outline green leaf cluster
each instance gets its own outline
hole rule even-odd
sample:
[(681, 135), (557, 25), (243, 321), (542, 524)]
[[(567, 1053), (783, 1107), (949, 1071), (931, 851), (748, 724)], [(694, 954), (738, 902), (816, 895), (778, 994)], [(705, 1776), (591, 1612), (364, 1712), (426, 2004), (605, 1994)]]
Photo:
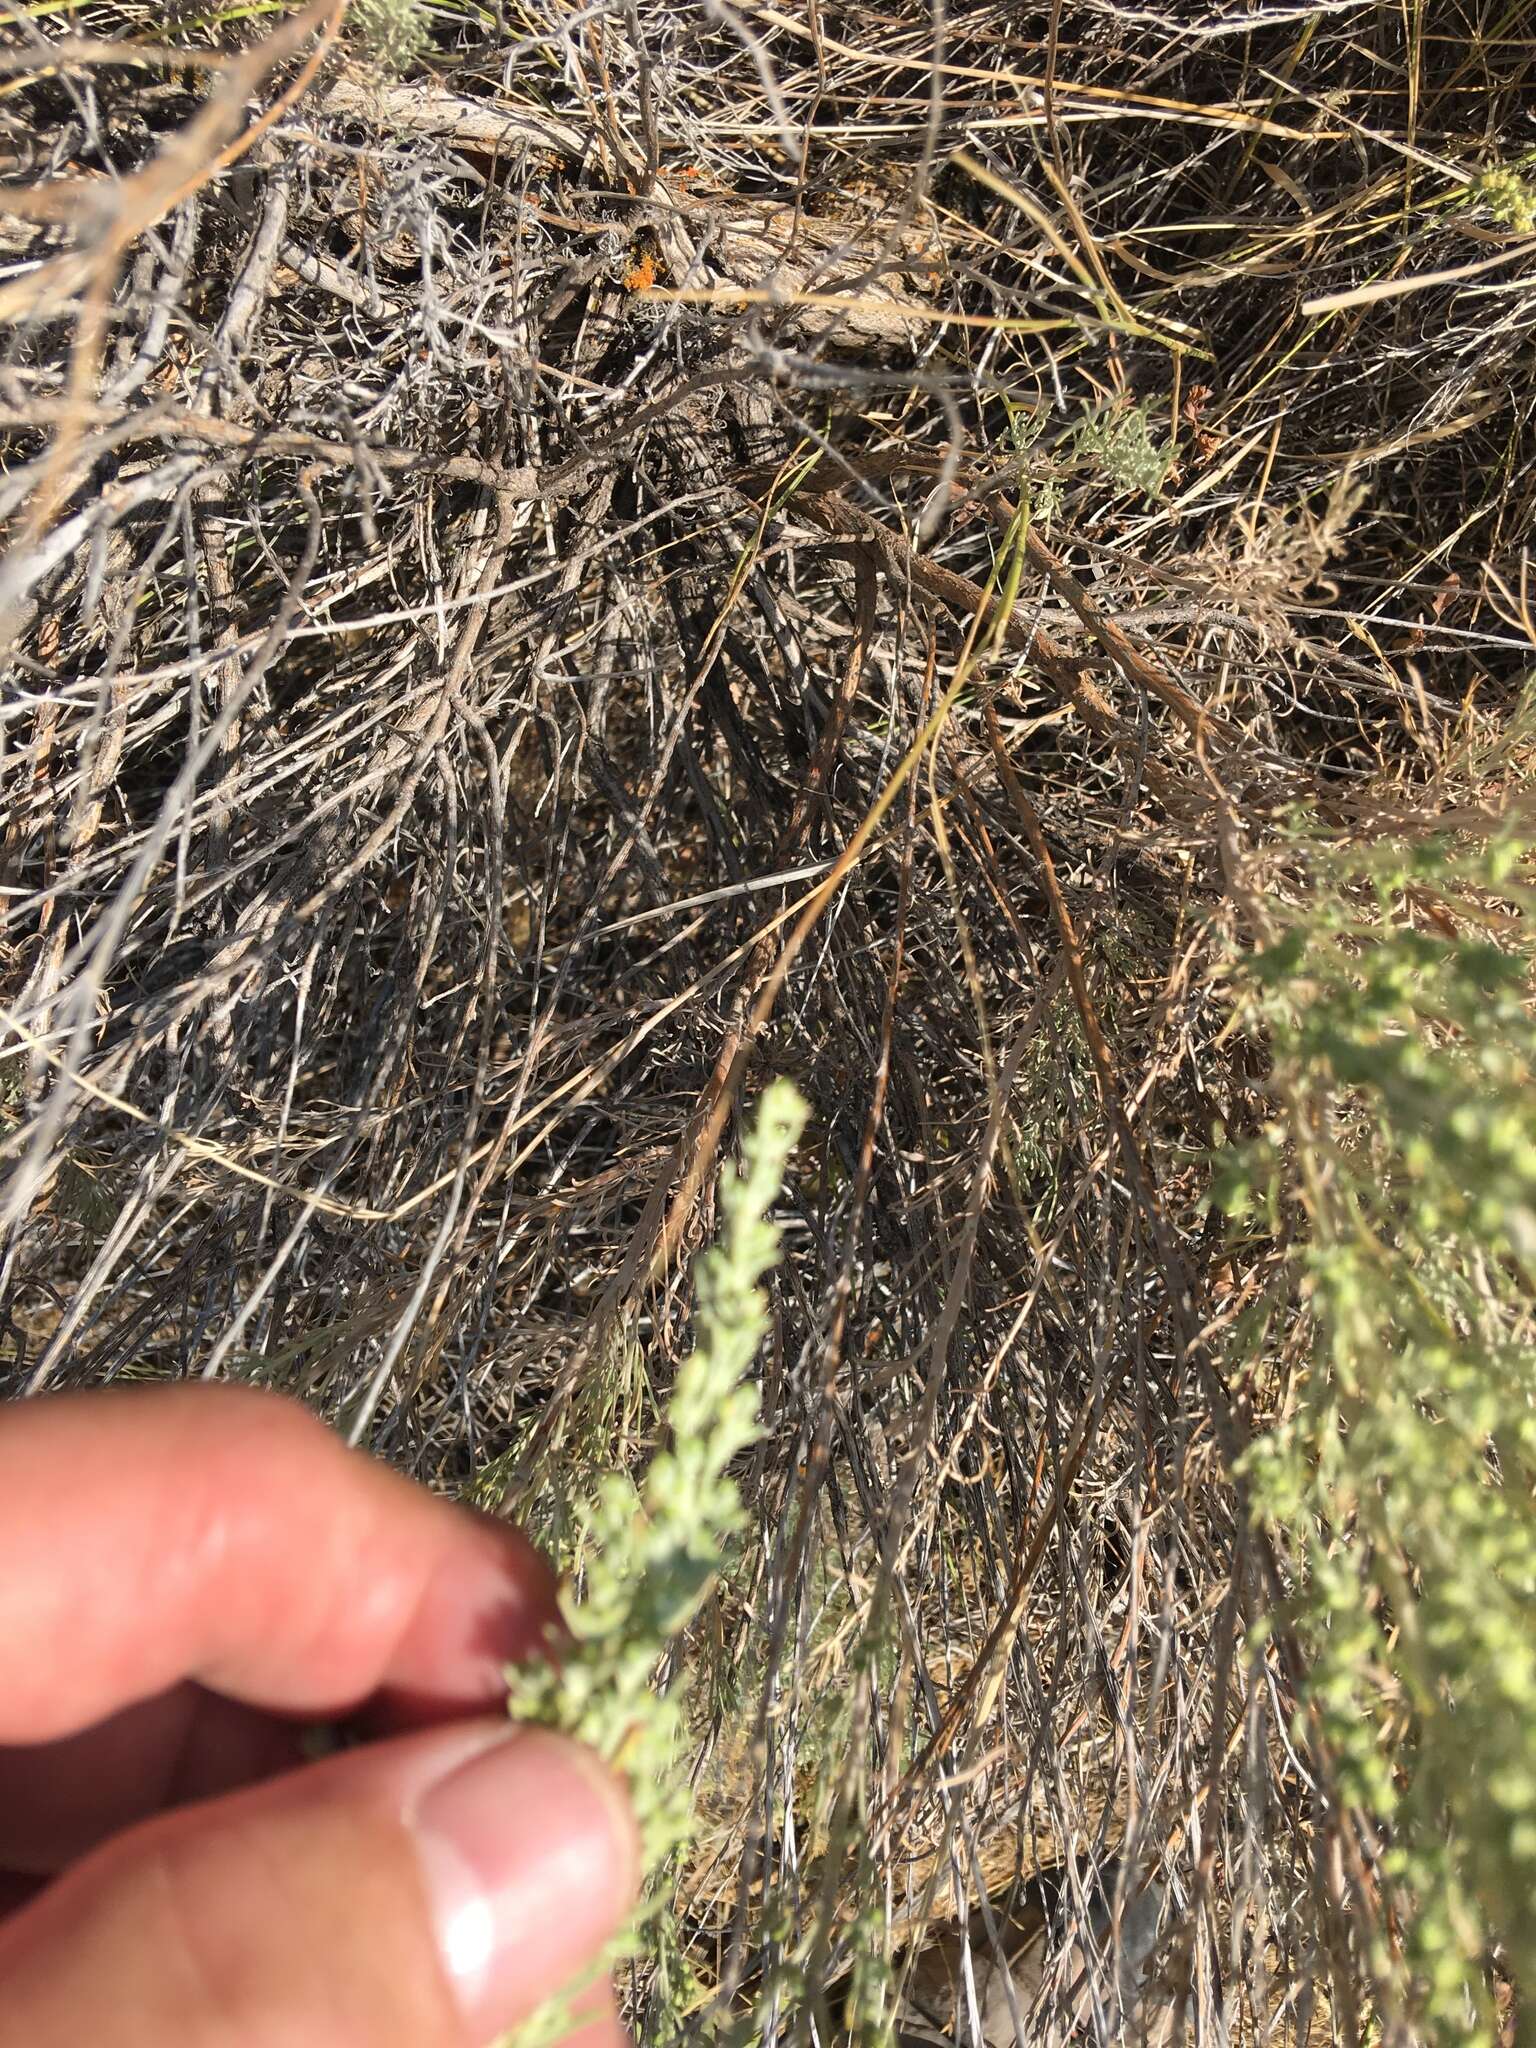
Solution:
[(1122, 489), (1138, 491), (1151, 501), (1158, 497), (1172, 462), (1171, 449), (1154, 434), (1148, 404), (1112, 404), (1086, 413), (1076, 428), (1073, 446), (1078, 458), (1098, 468)]
[(425, 55), (431, 44), (430, 17), (423, 0), (351, 0), (347, 18), (371, 64), (387, 77), (403, 77)]
[(722, 1238), (698, 1263), (695, 1347), (676, 1373), (667, 1415), (668, 1436), (637, 1485), (626, 1471), (607, 1471), (577, 1512), (583, 1565), (579, 1597), (569, 1584), (561, 1605), (569, 1637), (556, 1658), (509, 1670), (509, 1708), (514, 1717), (555, 1727), (585, 1742), (623, 1774), (631, 1789), (647, 1870), (654, 1875), (690, 1838), (690, 1802), (678, 1768), (684, 1696), (681, 1686), (657, 1687), (658, 1674), (719, 1575), (746, 1519), (731, 1464), (760, 1434), (756, 1391), (748, 1376), (770, 1318), (762, 1281), (779, 1256), (779, 1231), (768, 1217), (808, 1111), (793, 1085), (780, 1079), (766, 1089), (744, 1148), (742, 1168), (721, 1178)]
[(1517, 1983), (1536, 1983), (1536, 1058), (1526, 843), (1507, 834), (1467, 847), (1441, 841), (1333, 850), (1299, 835), (1306, 884), (1287, 910), (1274, 905), (1272, 941), (1240, 970), (1241, 1005), (1272, 1047), (1274, 1116), (1260, 1135), (1222, 1160), (1221, 1197), (1234, 1216), (1284, 1241), (1280, 1283), (1246, 1335), (1259, 1360), (1285, 1329), (1304, 1342), (1305, 1369), (1283, 1419), (1258, 1441), (1246, 1464), (1254, 1505), (1294, 1570), (1297, 1615), (1312, 1662), (1304, 1734), (1320, 1740), (1338, 1794), (1367, 1817), (1400, 1939), (1381, 1934), (1373, 1961), (1384, 2004), (1435, 2039), (1486, 2039), (1483, 1987), (1487, 1957), (1501, 1943)]
[(1501, 224), (1520, 234), (1536, 233), (1536, 186), (1511, 165), (1492, 167), (1475, 180), (1471, 189), (1473, 194)]

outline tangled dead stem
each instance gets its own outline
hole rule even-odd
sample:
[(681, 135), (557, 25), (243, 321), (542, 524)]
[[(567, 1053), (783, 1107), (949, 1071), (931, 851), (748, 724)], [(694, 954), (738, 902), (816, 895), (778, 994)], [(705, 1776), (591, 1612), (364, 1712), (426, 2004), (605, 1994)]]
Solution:
[[(1272, 831), (1301, 804), (1360, 840), (1502, 799), (1457, 765), (1512, 717), (1532, 644), (1521, 592), (1534, 486), (1529, 15), (1482, 0), (1136, 7), (1100, 0), (851, 9), (797, 0), (399, 5), (151, 14), (133, 0), (9, 12), (3, 63), (3, 925), (6, 1385), (15, 1390), (153, 1376), (243, 1377), (290, 1388), (410, 1472), (508, 1504), (558, 1545), (573, 1475), (646, 1453), (687, 1319), (716, 1161), (764, 1075), (790, 1073), (811, 1103), (761, 1390), (768, 1435), (745, 1478), (755, 1538), (689, 1643), (702, 1841), (678, 1879), (679, 1945), (630, 1987), (644, 2039), (738, 2012), (763, 2040), (876, 2039), (895, 1973), (934, 1974), (920, 1927), (967, 1917), (977, 1955), (1032, 1906), (1054, 1963), (1017, 1976), (1030, 2038), (1349, 2039), (1372, 1893), (1344, 1852), (1320, 1767), (1289, 1740), (1297, 1671), (1280, 1618), (1260, 1655), (1240, 1646), (1284, 1589), (1245, 1517), (1233, 1465), (1281, 1383), (1228, 1381), (1222, 1335), (1265, 1282), (1263, 1247), (1236, 1259), (1203, 1204), (1211, 1143), (1265, 1119), (1264, 1052), (1229, 1023), (1223, 990)], [(984, 2038), (963, 1986), (959, 2016), (908, 1991), (908, 2039)]]

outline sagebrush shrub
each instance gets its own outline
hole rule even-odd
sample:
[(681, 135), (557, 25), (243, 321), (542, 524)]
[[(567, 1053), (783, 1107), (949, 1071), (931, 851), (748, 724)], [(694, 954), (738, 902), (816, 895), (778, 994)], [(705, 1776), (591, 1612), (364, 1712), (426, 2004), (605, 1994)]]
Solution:
[(1487, 2038), (1480, 1983), (1489, 1951), (1502, 1942), (1514, 1981), (1536, 1981), (1536, 1234), (1536, 1021), (1532, 1018), (1527, 845), (1505, 834), (1468, 846), (1437, 839), (1346, 851), (1309, 834), (1299, 841), (1306, 883), (1289, 904), (1269, 898), (1270, 941), (1240, 972), (1241, 1007), (1272, 1048), (1274, 1115), (1257, 1140), (1227, 1153), (1219, 1191), (1230, 1213), (1285, 1244), (1279, 1279), (1245, 1330), (1244, 1361), (1273, 1368), (1286, 1332), (1301, 1336), (1304, 1365), (1291, 1399), (1246, 1459), (1254, 1503), (1294, 1570), (1296, 1611), (1311, 1660), (1302, 1736), (1330, 1761), (1337, 1793), (1364, 1815), (1378, 1844), (1377, 1872), (1403, 1936), (1371, 1958), (1386, 2001), (1439, 2039)]

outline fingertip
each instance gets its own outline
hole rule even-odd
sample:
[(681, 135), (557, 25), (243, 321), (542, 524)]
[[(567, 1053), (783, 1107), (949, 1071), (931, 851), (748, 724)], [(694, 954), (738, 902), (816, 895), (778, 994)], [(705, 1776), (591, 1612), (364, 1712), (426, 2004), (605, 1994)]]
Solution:
[(480, 2048), (567, 1995), (580, 2048), (619, 2048), (601, 1965), (605, 1946), (624, 1923), (638, 1876), (638, 1849), (622, 1791), (597, 1761), (557, 1734), (485, 1718), (357, 1749), (260, 1786), (141, 1823), (82, 1859), (0, 1929), (0, 2043), (112, 2040), (115, 2048), (163, 2048), (166, 2041), (239, 2041), (244, 2048), (322, 2041), (335, 2048)]
[(0, 1701), (0, 1740), (21, 1744), (59, 1739), (187, 1679), (277, 1714), (365, 1717), (365, 1725), (392, 1731), (499, 1705), (504, 1665), (540, 1655), (559, 1616), (554, 1575), (535, 1549), (511, 1527), (436, 1496), (350, 1449), (295, 1401), (253, 1389), (199, 1385), (67, 1396), (30, 1406), (0, 1427), (0, 1503), (27, 1566), (0, 1581), (0, 1631), (12, 1660)]
[(556, 1574), (538, 1550), (516, 1527), (454, 1503), (436, 1502), (445, 1522), (441, 1554), (424, 1582), (414, 1614), (402, 1632), (391, 1661), (392, 1674), (363, 1717), (368, 1732), (381, 1734), (434, 1725), (469, 1711), (502, 1708), (506, 1698), (506, 1667), (542, 1658), (562, 1631)]
[(632, 1910), (640, 1875), (640, 1845), (626, 1794), (608, 1770), (584, 1748), (544, 1728), (521, 1728), (480, 1751), (425, 1790), (411, 1814), (443, 1965), (472, 2038), (490, 2037), (566, 1991), (578, 1990)]

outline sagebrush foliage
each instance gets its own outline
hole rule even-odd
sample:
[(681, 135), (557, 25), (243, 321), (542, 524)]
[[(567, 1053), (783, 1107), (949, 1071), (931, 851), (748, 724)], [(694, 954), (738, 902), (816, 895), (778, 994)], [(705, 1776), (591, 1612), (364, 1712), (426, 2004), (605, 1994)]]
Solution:
[(1370, 1959), (1386, 2011), (1442, 2040), (1486, 2039), (1482, 1983), (1487, 1956), (1501, 1943), (1515, 1983), (1536, 1981), (1536, 1352), (1536, 1024), (1531, 1013), (1528, 843), (1507, 833), (1470, 846), (1433, 839), (1344, 852), (1309, 834), (1301, 843), (1307, 886), (1288, 910), (1269, 899), (1270, 941), (1242, 973), (1242, 1007), (1273, 1048), (1275, 1116), (1257, 1141), (1227, 1154), (1221, 1192), (1227, 1208), (1287, 1242), (1282, 1281), (1246, 1328), (1247, 1360), (1275, 1359), (1286, 1327), (1304, 1336), (1303, 1363), (1282, 1419), (1246, 1460), (1256, 1508), (1293, 1565), (1304, 1641), (1312, 1656), (1304, 1737), (1331, 1762), (1335, 1791), (1365, 1817), (1380, 1846), (1376, 1871), (1404, 1934)]
[(422, 0), (350, 0), (348, 15), (355, 37), (371, 62), (386, 78), (404, 75), (423, 57), (431, 44), (430, 17)]
[(1078, 458), (1098, 468), (1121, 489), (1138, 492), (1149, 500), (1156, 500), (1173, 461), (1171, 449), (1154, 434), (1148, 406), (1140, 405), (1109, 406), (1086, 412), (1076, 428), (1075, 445)]
[(611, 1470), (575, 1513), (581, 1532), (579, 1578), (568, 1581), (562, 1608), (570, 1639), (557, 1658), (509, 1670), (509, 1708), (514, 1717), (557, 1728), (583, 1741), (622, 1773), (630, 1787), (647, 1871), (654, 1874), (688, 1841), (690, 1808), (685, 1778), (678, 1766), (683, 1724), (683, 1687), (656, 1688), (657, 1669), (710, 1590), (746, 1520), (731, 1464), (760, 1431), (757, 1392), (747, 1377), (768, 1325), (768, 1306), (760, 1281), (778, 1258), (779, 1232), (768, 1216), (808, 1111), (791, 1082), (779, 1080), (766, 1090), (744, 1147), (743, 1167), (720, 1180), (723, 1237), (697, 1264), (696, 1346), (677, 1372), (667, 1412), (668, 1440), (652, 1459), (639, 1488), (625, 1470)]

